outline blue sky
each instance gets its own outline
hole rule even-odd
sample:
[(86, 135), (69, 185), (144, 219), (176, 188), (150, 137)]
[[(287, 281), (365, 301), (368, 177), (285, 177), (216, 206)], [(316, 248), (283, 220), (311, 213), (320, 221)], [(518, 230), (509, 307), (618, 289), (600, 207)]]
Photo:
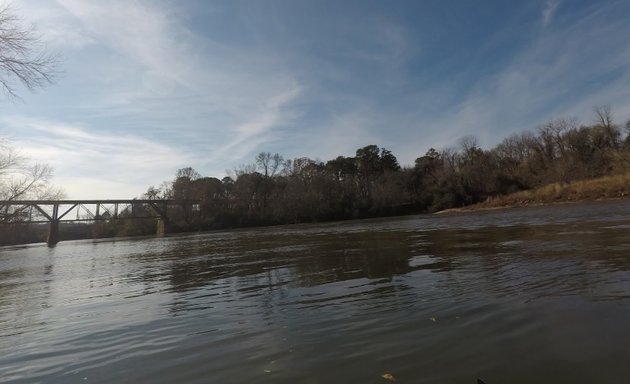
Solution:
[(590, 124), (594, 105), (610, 104), (619, 124), (630, 117), (630, 1), (533, 0), (529, 1), (155, 1), (13, 0), (13, 9), (36, 27), (50, 49), (63, 55), (62, 74), (56, 84), (36, 93), (20, 90), (23, 101), (0, 101), (0, 133), (11, 138), (26, 156), (55, 167), (55, 183), (65, 188), (70, 198), (128, 198), (138, 196), (149, 187), (171, 179), (179, 168), (191, 166), (205, 176), (225, 177), (226, 171), (251, 162), (259, 151), (277, 152), (288, 158), (307, 156), (325, 161), (339, 155), (352, 156), (357, 148), (373, 143), (390, 149), (403, 165), (410, 165), (430, 148), (454, 147), (460, 137), (474, 134), (486, 149), (513, 133), (533, 128), (553, 117), (575, 117)]

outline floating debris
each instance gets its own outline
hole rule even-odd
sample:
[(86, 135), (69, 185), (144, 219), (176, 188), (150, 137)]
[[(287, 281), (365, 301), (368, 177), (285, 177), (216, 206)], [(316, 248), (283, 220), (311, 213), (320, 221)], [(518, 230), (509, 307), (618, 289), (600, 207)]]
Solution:
[(390, 373), (386, 372), (387, 373), (382, 374), (381, 377), (386, 380), (393, 382), (397, 381), (396, 380), (394, 376)]
[(437, 322), (437, 321), (436, 317), (430, 317), (429, 320), (431, 320), (433, 322)]

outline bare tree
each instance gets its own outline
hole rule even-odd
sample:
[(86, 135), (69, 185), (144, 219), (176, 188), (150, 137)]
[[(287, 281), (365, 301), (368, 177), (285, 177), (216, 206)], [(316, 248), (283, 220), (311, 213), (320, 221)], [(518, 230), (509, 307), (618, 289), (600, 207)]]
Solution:
[(614, 126), (613, 120), (613, 116), (610, 105), (603, 105), (599, 106), (595, 106), (594, 111), (596, 115), (595, 122), (601, 126), (605, 128), (609, 129)]
[(618, 126), (614, 122), (614, 117), (610, 105), (603, 105), (594, 107), (594, 111), (596, 115), (596, 123), (602, 130), (609, 146), (613, 147), (617, 147), (620, 145), (620, 141), (621, 133)]
[(241, 164), (233, 168), (232, 170), (226, 170), (226, 174), (234, 181), (238, 179), (239, 177), (256, 172), (256, 164)]
[(64, 194), (62, 190), (56, 188), (50, 184), (53, 172), (51, 167), (45, 164), (29, 164), (28, 160), (20, 155), (11, 145), (6, 139), (0, 139), (0, 200), (35, 199), (58, 199), (62, 198)]
[(284, 158), (277, 153), (272, 155), (271, 153), (267, 152), (260, 152), (256, 157), (256, 164), (262, 172), (265, 177), (274, 177), (276, 173), (281, 167), (284, 163)]
[(473, 135), (468, 135), (459, 139), (458, 143), (464, 155), (467, 155), (475, 151), (480, 148), (479, 145), (477, 137)]
[(160, 197), (162, 191), (160, 189), (153, 186), (150, 186), (147, 190), (142, 196), (143, 199), (153, 200), (157, 200), (161, 198)]
[(188, 179), (189, 181), (193, 181), (198, 179), (202, 176), (195, 170), (191, 167), (186, 167), (178, 170), (176, 174), (176, 179), (185, 178), (183, 179)]
[(0, 5), (0, 87), (9, 98), (18, 98), (15, 87), (16, 81), (30, 90), (38, 89), (53, 81), (58, 61), (57, 56), (46, 51), (39, 36), (32, 27), (26, 26), (22, 19), (13, 13), (9, 4)]
[(21, 160), (21, 158), (16, 152), (6, 139), (0, 138), (0, 176), (6, 173), (18, 164)]

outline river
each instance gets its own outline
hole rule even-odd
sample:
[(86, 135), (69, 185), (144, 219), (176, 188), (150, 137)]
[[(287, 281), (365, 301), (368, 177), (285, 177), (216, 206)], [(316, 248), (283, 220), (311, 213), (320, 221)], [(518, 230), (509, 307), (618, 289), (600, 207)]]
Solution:
[(0, 382), (43, 383), (388, 383), (387, 372), (399, 383), (474, 383), (481, 377), (487, 384), (550, 383), (618, 383), (630, 381), (630, 202), (601, 202), (475, 213), (414, 216), (173, 236), (162, 238), (63, 242), (51, 249), (42, 244), (0, 248)]

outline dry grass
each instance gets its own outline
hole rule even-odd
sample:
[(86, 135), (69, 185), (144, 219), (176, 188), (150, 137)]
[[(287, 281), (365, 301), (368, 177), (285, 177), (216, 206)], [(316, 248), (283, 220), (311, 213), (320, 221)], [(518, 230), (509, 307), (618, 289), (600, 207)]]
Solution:
[(567, 183), (557, 183), (551, 184), (532, 190), (518, 192), (508, 195), (496, 197), (482, 203), (459, 209), (449, 210), (447, 211), (459, 211), (528, 206), (549, 204), (565, 202), (586, 201), (608, 199), (614, 199), (630, 197), (630, 173), (623, 174)]

